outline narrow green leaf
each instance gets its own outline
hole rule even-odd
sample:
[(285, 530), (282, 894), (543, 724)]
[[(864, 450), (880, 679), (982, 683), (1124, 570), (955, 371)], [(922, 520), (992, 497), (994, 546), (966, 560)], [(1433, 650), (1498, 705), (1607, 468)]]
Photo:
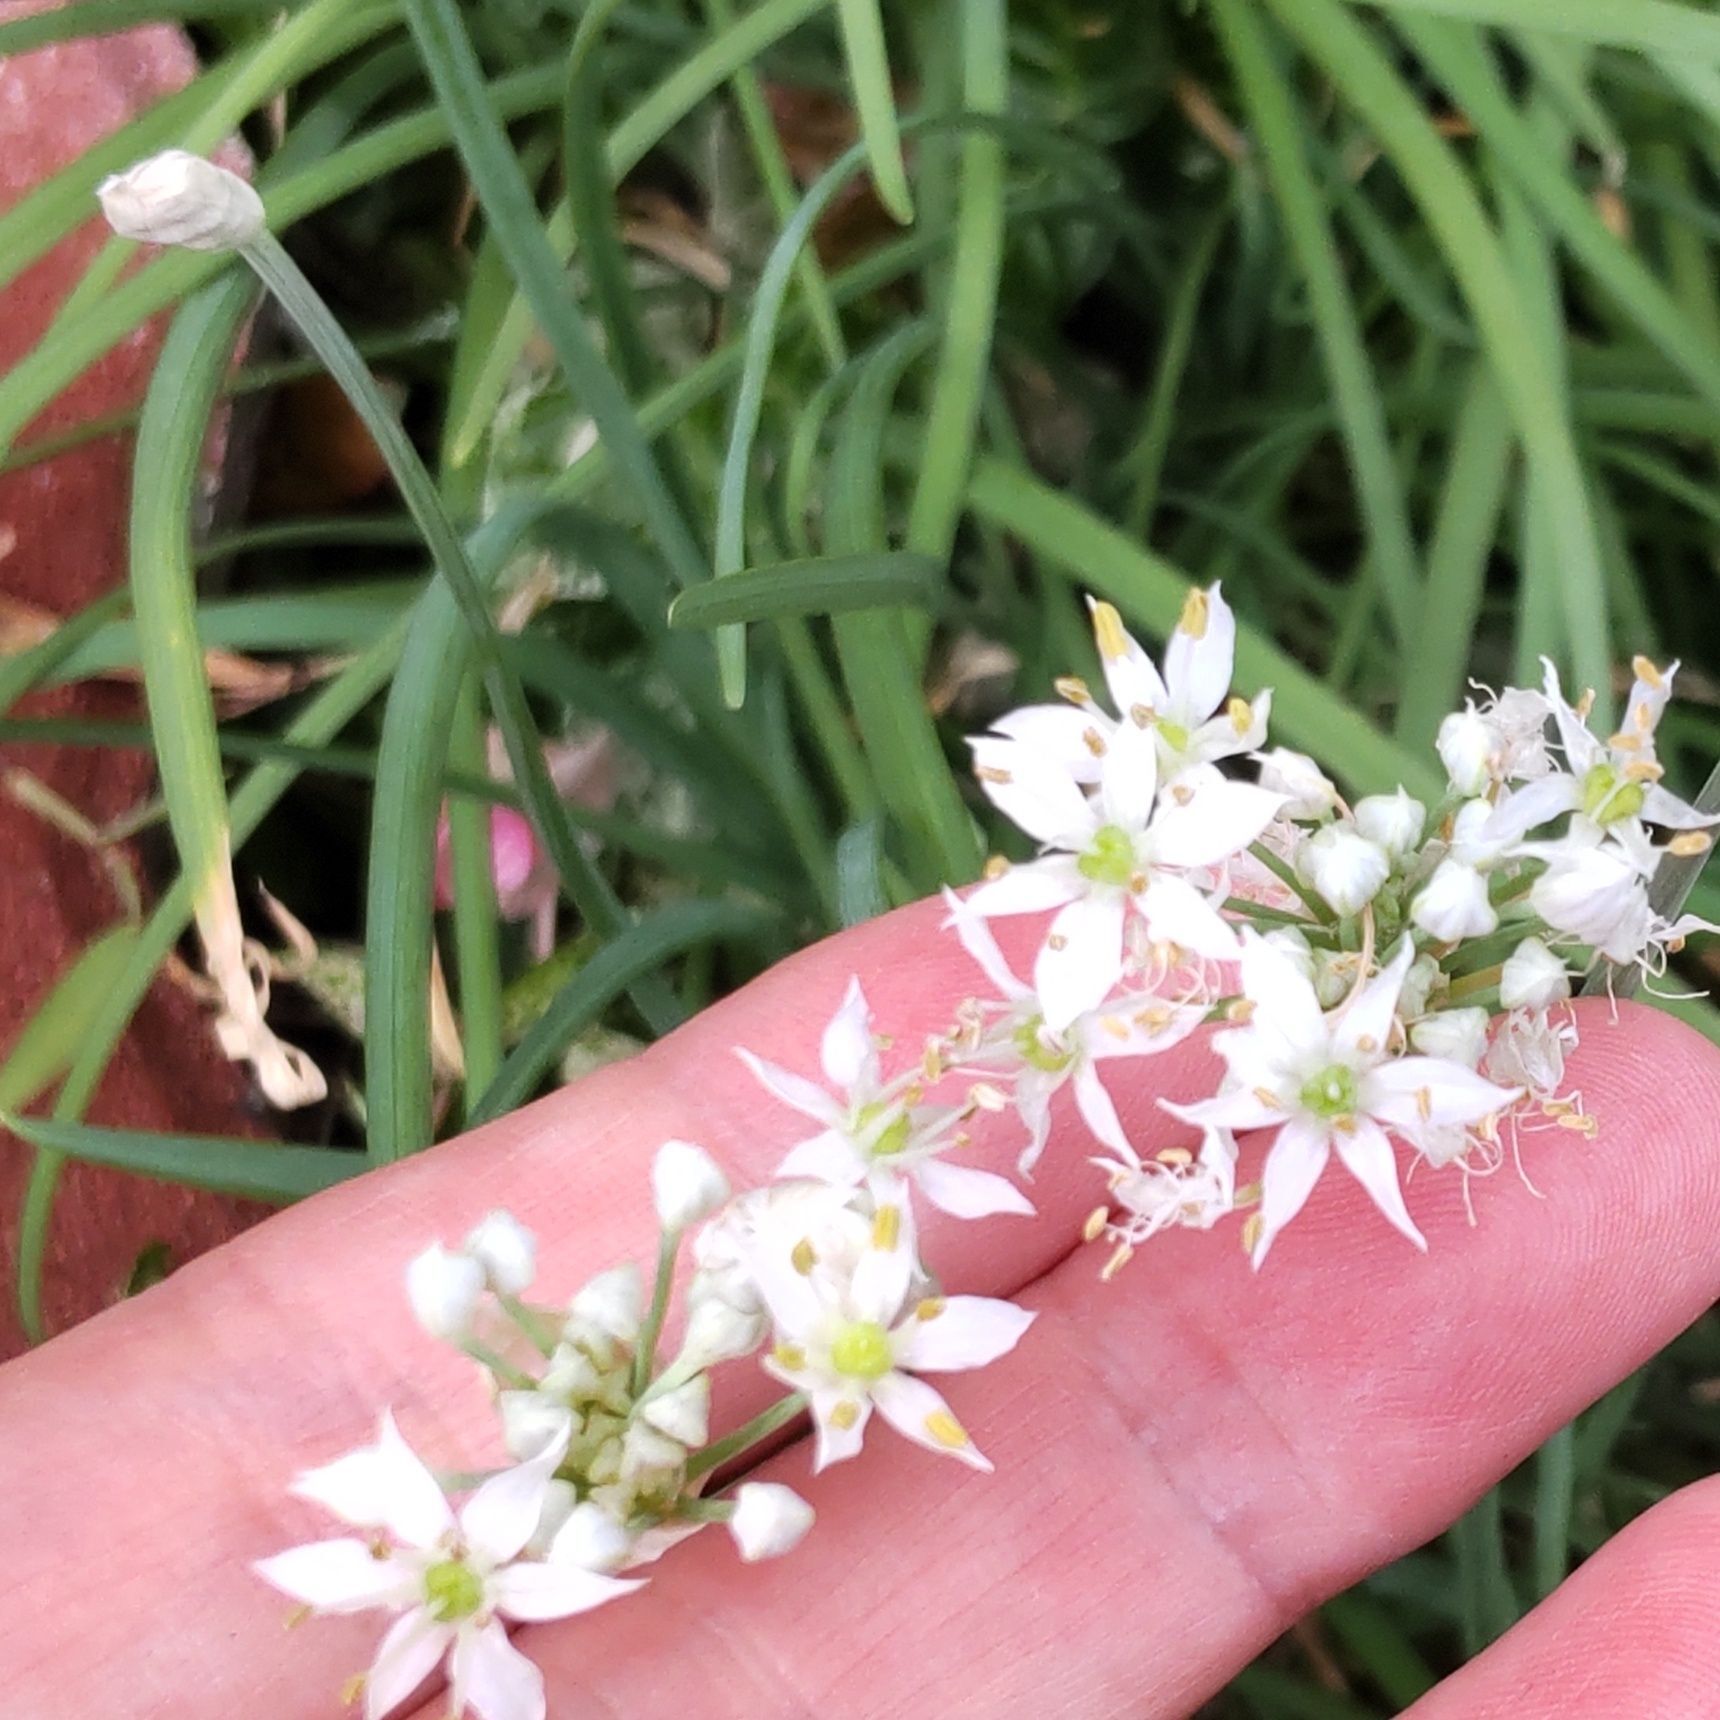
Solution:
[(1712, 63), (1720, 60), (1720, 19), (1711, 10), (1665, 0), (1530, 0), (1368, 0), (1386, 9), (1426, 12), (1484, 24), (1569, 35), (1596, 44), (1629, 48)]
[(943, 567), (932, 555), (887, 551), (814, 557), (755, 567), (683, 592), (669, 605), (669, 626), (686, 631), (785, 618), (835, 614), (896, 606), (935, 607), (939, 599)]
[(880, 202), (897, 223), (908, 226), (914, 219), (913, 202), (907, 178), (881, 10), (878, 0), (836, 0), (852, 98), (859, 118), (863, 144)]

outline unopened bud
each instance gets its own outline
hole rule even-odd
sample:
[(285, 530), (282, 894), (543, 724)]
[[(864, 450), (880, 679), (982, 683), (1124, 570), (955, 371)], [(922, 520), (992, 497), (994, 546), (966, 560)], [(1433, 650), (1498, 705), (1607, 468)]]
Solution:
[(1281, 811), (1284, 816), (1293, 819), (1312, 819), (1322, 817), (1336, 805), (1336, 788), (1309, 756), (1286, 748), (1278, 747), (1262, 756), (1260, 778), (1261, 786), (1288, 797)]
[(1469, 796), (1481, 794), (1489, 782), (1499, 738), (1492, 724), (1472, 707), (1445, 716), (1438, 730), (1436, 748), (1451, 785), (1458, 793)]
[(1477, 1007), (1466, 1007), (1439, 1011), (1418, 1021), (1410, 1028), (1409, 1037), (1415, 1049), (1425, 1055), (1454, 1061), (1472, 1069), (1478, 1066), (1487, 1046), (1489, 1016), (1487, 1010)]
[(1354, 810), (1357, 828), (1395, 860), (1400, 858), (1415, 847), (1421, 839), (1426, 819), (1426, 808), (1400, 786), (1394, 794), (1378, 794), (1365, 797), (1356, 803)]
[(263, 204), (255, 190), (243, 178), (201, 157), (179, 150), (167, 150), (107, 179), (96, 189), (105, 217), (116, 234), (127, 239), (204, 251), (233, 250), (257, 238), (267, 226)]
[(728, 1202), (731, 1188), (722, 1170), (705, 1150), (686, 1141), (670, 1140), (660, 1147), (652, 1166), (652, 1184), (658, 1218), (666, 1230), (678, 1232), (713, 1215)]
[(1384, 849), (1351, 827), (1335, 823), (1318, 830), (1303, 844), (1297, 855), (1298, 869), (1326, 903), (1341, 916), (1352, 916), (1374, 898), (1390, 873), (1390, 861)]
[(779, 1483), (743, 1483), (735, 1493), (735, 1511), (728, 1524), (743, 1561), (752, 1562), (789, 1553), (804, 1537), (815, 1521), (815, 1509), (792, 1489)]
[(597, 1275), (576, 1294), (569, 1307), (574, 1319), (587, 1323), (615, 1341), (630, 1345), (638, 1336), (644, 1316), (644, 1294), (642, 1278), (637, 1263), (627, 1262)]
[(639, 1413), (651, 1426), (683, 1446), (690, 1448), (703, 1445), (708, 1437), (710, 1400), (710, 1382), (708, 1374), (700, 1373), (686, 1383), (641, 1404)]
[(430, 1335), (447, 1340), (457, 1339), (467, 1332), (485, 1287), (485, 1271), (479, 1262), (464, 1253), (452, 1252), (438, 1243), (431, 1245), (409, 1263), (406, 1274), (407, 1295), (415, 1317)]
[(535, 1274), (536, 1244), (533, 1234), (508, 1212), (498, 1209), (485, 1216), (465, 1240), (464, 1252), (480, 1263), (491, 1289), (505, 1295), (519, 1295), (529, 1286)]
[(697, 1302), (690, 1311), (685, 1339), (675, 1363), (676, 1369), (703, 1368), (750, 1353), (763, 1339), (767, 1321), (762, 1309), (744, 1310), (719, 1297), (708, 1297)]
[(1475, 868), (1449, 858), (1442, 861), (1411, 904), (1410, 917), (1416, 926), (1434, 938), (1449, 942), (1490, 933), (1497, 928), (1498, 916), (1488, 897), (1487, 881)]
[(1499, 988), (1501, 1006), (1507, 1010), (1522, 1008), (1542, 1010), (1569, 997), (1571, 992), (1570, 976), (1564, 962), (1537, 938), (1525, 938), (1506, 960), (1502, 967)]

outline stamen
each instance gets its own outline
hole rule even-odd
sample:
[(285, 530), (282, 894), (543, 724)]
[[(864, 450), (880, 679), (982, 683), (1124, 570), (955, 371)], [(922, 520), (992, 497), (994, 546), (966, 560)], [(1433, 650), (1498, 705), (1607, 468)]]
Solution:
[(1689, 857), (1707, 852), (1712, 845), (1712, 838), (1706, 831), (1684, 831), (1676, 834), (1667, 845), (1670, 852), (1677, 857)]
[(1101, 656), (1110, 659), (1120, 658), (1128, 653), (1128, 639), (1119, 614), (1114, 606), (1106, 602), (1098, 602), (1093, 607), (1093, 624), (1095, 637)]
[(1010, 861), (1002, 854), (994, 854), (988, 858), (982, 870), (982, 877), (987, 881), (995, 881), (1005, 875), (1010, 870)]
[(951, 1449), (962, 1449), (970, 1443), (969, 1437), (959, 1422), (947, 1411), (938, 1411), (928, 1416), (925, 1421), (925, 1429), (937, 1443)]
[(1665, 684), (1664, 674), (1645, 656), (1638, 654), (1632, 658), (1632, 670), (1638, 678), (1656, 691), (1661, 690)]
[(944, 1312), (947, 1304), (943, 1297), (928, 1297), (918, 1302), (914, 1310), (915, 1318), (923, 1323), (937, 1318)]
[(1150, 727), (1155, 720), (1156, 714), (1151, 706), (1141, 703), (1134, 703), (1129, 710), (1130, 719), (1139, 727), (1144, 728)]
[(901, 1211), (896, 1205), (884, 1205), (879, 1208), (874, 1218), (871, 1235), (872, 1247), (884, 1252), (893, 1252), (898, 1245), (900, 1235)]
[(1183, 1168), (1193, 1164), (1193, 1154), (1186, 1147), (1169, 1147), (1159, 1151), (1155, 1156), (1157, 1161), (1172, 1167)]
[(1227, 714), (1234, 730), (1239, 736), (1247, 733), (1253, 721), (1253, 710), (1249, 703), (1242, 698), (1233, 696), (1227, 703)]
[(790, 1258), (794, 1269), (802, 1276), (810, 1275), (816, 1264), (816, 1254), (809, 1239), (803, 1237), (792, 1248)]
[(1084, 680), (1076, 676), (1064, 676), (1057, 679), (1053, 684), (1059, 696), (1078, 707), (1086, 707), (1092, 703), (1091, 692)]
[(1134, 1249), (1128, 1242), (1119, 1244), (1101, 1270), (1100, 1277), (1102, 1282), (1111, 1282), (1132, 1257)]
[(1109, 1221), (1109, 1208), (1102, 1205), (1093, 1209), (1084, 1222), (1081, 1233), (1084, 1241), (1090, 1243), (1096, 1240), (1104, 1231)]
[(1197, 588), (1190, 591), (1185, 601), (1178, 623), (1179, 629), (1195, 640), (1203, 638), (1207, 630), (1209, 619), (1209, 604), (1206, 594)]
[(1091, 754), (1096, 757), (1103, 757), (1107, 749), (1105, 741), (1099, 731), (1091, 727), (1083, 731), (1082, 740)]
[(976, 767), (975, 775), (979, 780), (999, 784), (1010, 784), (1013, 780), (1012, 774), (1008, 770), (995, 766), (983, 765)]
[(797, 1373), (805, 1370), (807, 1358), (804, 1349), (797, 1345), (779, 1343), (773, 1347), (772, 1357), (778, 1366), (791, 1373)]
[(837, 1404), (830, 1414), (831, 1424), (842, 1431), (848, 1431), (856, 1424), (860, 1416), (860, 1405), (852, 1401), (844, 1401)]

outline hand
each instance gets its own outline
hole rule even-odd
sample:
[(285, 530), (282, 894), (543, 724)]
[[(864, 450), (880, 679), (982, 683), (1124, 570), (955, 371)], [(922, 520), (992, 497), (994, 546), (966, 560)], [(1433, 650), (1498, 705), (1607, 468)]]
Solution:
[[(1560, 1425), (1696, 1317), (1720, 1291), (1720, 1054), (1663, 1015), (1587, 1004), (1572, 1078), (1601, 1127), (1595, 1143), (1554, 1130), (1526, 1146), (1539, 1199), (1509, 1169), (1476, 1190), (1477, 1225), (1466, 1225), (1456, 1174), (1417, 1176), (1409, 1197), (1433, 1248), (1418, 1256), (1335, 1168), (1257, 1277), (1229, 1232), (1156, 1238), (1109, 1286), (1096, 1277), (1102, 1251), (1070, 1247), (1098, 1193), (1078, 1135), (1055, 1141), (1031, 1190), (1041, 1216), (963, 1225), (931, 1215), (927, 1254), (958, 1287), (1014, 1294), (1044, 1313), (1017, 1353), (979, 1375), (951, 1381), (955, 1405), (999, 1470), (983, 1477), (878, 1433), (862, 1457), (807, 1484), (804, 1446), (768, 1466), (809, 1494), (820, 1520), (805, 1545), (779, 1562), (738, 1570), (726, 1536), (698, 1536), (656, 1568), (648, 1591), (588, 1617), (530, 1630), (555, 1715), (750, 1717), (1115, 1716), (1182, 1715), (1320, 1599), (1430, 1537)], [(493, 1450), (492, 1417), (470, 1368), (414, 1328), (401, 1289), (407, 1259), (504, 1204), (540, 1234), (546, 1297), (651, 1242), (648, 1155), (672, 1134), (702, 1141), (741, 1179), (767, 1177), (793, 1128), (731, 1055), (736, 1043), (811, 1069), (819, 1030), (851, 971), (863, 976), (883, 1025), (911, 1044), (972, 987), (973, 972), (927, 902), (819, 945), (648, 1052), (457, 1142), (301, 1205), (0, 1373), (1, 1675), (7, 1720), (327, 1716), (381, 1634), (376, 1614), (283, 1629), (284, 1606), (247, 1563), (328, 1528), (284, 1490), (294, 1473), (368, 1440), (384, 1403), (430, 1462), (456, 1465)], [(1654, 1716), (1713, 1712), (1720, 1614), (1711, 1572), (1720, 1490), (1692, 1487), (1625, 1532), (1524, 1623), (1420, 1706), (1426, 1716)], [(1179, 1138), (1153, 1098), (1196, 1090), (1198, 1046), (1138, 1064), (1122, 1115), (1143, 1150)], [(743, 1364), (717, 1416), (738, 1421), (771, 1390)], [(999, 1169), (1013, 1161), (1015, 1123), (999, 1118), (980, 1150)]]

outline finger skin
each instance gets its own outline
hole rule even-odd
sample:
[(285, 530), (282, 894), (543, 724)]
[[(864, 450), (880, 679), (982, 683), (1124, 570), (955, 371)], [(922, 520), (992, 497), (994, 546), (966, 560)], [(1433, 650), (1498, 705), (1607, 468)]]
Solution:
[[(768, 1179), (784, 1150), (812, 1127), (763, 1093), (732, 1052), (737, 1043), (816, 1075), (819, 1035), (853, 973), (861, 975), (880, 1021), (904, 1048), (946, 1025), (954, 1004), (984, 983), (942, 921), (940, 904), (921, 903), (804, 952), (647, 1052), (463, 1139), (295, 1207), (147, 1292), (0, 1370), (0, 1544), (7, 1548), (7, 1587), (31, 1605), (0, 1610), (0, 1674), (7, 1720), (64, 1720), (68, 1714), (327, 1716), (340, 1684), (367, 1663), (379, 1629), (374, 1618), (334, 1620), (286, 1635), (287, 1604), (248, 1571), (249, 1560), (330, 1532), (329, 1521), (284, 1493), (292, 1475), (373, 1437), (377, 1412), (390, 1403), (430, 1463), (458, 1469), (495, 1457), (494, 1418), (473, 1369), (414, 1326), (401, 1289), (404, 1264), (433, 1237), (457, 1240), (488, 1209), (505, 1204), (541, 1236), (540, 1296), (560, 1301), (593, 1271), (655, 1247), (647, 1167), (657, 1144), (676, 1135), (709, 1145), (740, 1186)], [(1059, 1258), (1096, 1194), (1091, 1167), (1069, 1152), (1031, 1185), (1041, 1216), (970, 1225), (929, 1218), (927, 1247), (956, 1288), (1010, 1291)], [(971, 1163), (1007, 1171), (1022, 1143), (1016, 1123), (983, 1118)], [(1180, 1134), (1138, 1078), (1123, 1117), (1147, 1142)], [(1192, 1046), (1161, 1059), (1173, 1092), (1197, 1088), (1210, 1054)], [(742, 1415), (777, 1392), (748, 1364), (723, 1395)]]
[(1617, 1720), (1621, 1716), (1660, 1720), (1711, 1720), (1720, 1713), (1720, 1526), (1720, 1478), (1688, 1486), (1630, 1524), (1504, 1637), (1409, 1710), (1406, 1720)]
[[(1258, 1275), (1217, 1237), (1185, 1233), (1154, 1240), (1109, 1287), (1097, 1283), (1091, 1254), (1065, 1260), (1023, 1298), (1042, 1314), (1017, 1353), (956, 1388), (954, 1401), (999, 1472), (986, 1478), (897, 1443), (826, 1474), (812, 1490), (821, 1522), (797, 1554), (736, 1580), (730, 1548), (711, 1535), (664, 1565), (648, 1595), (596, 1620), (527, 1633), (554, 1689), (627, 1720), (677, 1715), (698, 1689), (701, 1720), (811, 1715), (827, 1720), (1185, 1715), (1299, 1615), (1446, 1525), (1546, 1437), (1703, 1311), (1720, 1293), (1720, 1263), (1711, 1244), (1720, 1210), (1720, 1081), (1712, 1048), (1667, 1018), (1632, 1009), (1611, 1029), (1603, 1007), (1584, 1012), (1585, 1047), (1571, 1069), (1602, 1128), (1596, 1145), (1560, 1130), (1532, 1137), (1528, 1152), (1543, 1199), (1507, 1171), (1477, 1193), (1479, 1225), (1467, 1226), (1456, 1182), (1418, 1177), (1410, 1198), (1433, 1246), (1423, 1259), (1340, 1177), (1325, 1182)], [(797, 1449), (772, 1462), (772, 1476), (805, 1486), (807, 1457)]]

